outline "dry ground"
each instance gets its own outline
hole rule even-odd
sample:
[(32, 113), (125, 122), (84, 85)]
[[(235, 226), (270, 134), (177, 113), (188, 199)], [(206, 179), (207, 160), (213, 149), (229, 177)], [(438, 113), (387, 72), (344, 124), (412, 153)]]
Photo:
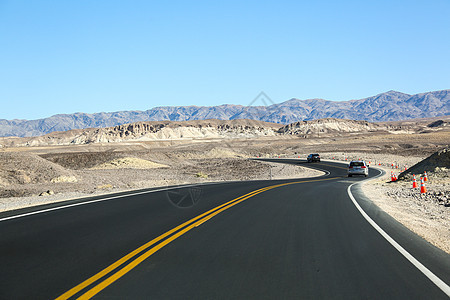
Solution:
[(429, 182), (426, 183), (428, 193), (421, 195), (419, 189), (413, 189), (411, 181), (396, 182), (390, 183), (390, 168), (384, 167), (386, 175), (380, 178), (368, 182), (363, 185), (363, 190), (366, 195), (369, 195), (371, 200), (378, 206), (404, 225), (436, 246), (450, 254), (450, 207), (445, 205), (445, 199), (449, 199), (450, 193), (450, 182), (449, 178), (435, 177), (432, 173), (429, 177)]
[[(246, 158), (258, 156), (265, 157), (281, 156), (305, 158), (308, 153), (318, 152), (325, 158), (338, 160), (361, 158), (386, 168), (389, 174), (392, 163), (401, 168), (411, 166), (450, 143), (450, 132), (432, 132), (421, 134), (356, 134), (343, 137), (330, 138), (266, 137), (247, 139), (221, 139), (178, 141), (147, 141), (120, 143), (43, 147), (4, 148), (0, 150), (0, 211), (83, 196), (140, 188), (212, 181), (269, 179), (271, 168), (273, 178), (306, 177), (321, 175), (319, 172), (295, 166), (289, 166), (252, 161)], [(387, 184), (387, 177), (367, 182), (364, 186), (364, 192), (381, 208), (408, 227), (445, 251), (450, 252), (449, 207), (442, 205), (446, 203), (435, 199), (449, 196), (450, 181), (447, 175), (438, 180), (431, 173), (430, 197), (419, 197), (409, 187), (409, 183)]]

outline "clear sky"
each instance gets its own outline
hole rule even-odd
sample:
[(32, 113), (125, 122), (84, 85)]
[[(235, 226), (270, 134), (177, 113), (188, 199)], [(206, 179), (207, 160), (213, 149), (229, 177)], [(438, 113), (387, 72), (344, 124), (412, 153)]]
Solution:
[(37, 119), (61, 113), (114, 111), (123, 110), (146, 110), (156, 106), (241, 104), (246, 106), (263, 90), (276, 104), (292, 98), (306, 99), (319, 98), (338, 101), (363, 98), (390, 90), (395, 90), (411, 94), (450, 88), (450, 0), (412, 1), (238, 1), (96, 1), (88, 0), (64, 1), (0, 0), (0, 119)]

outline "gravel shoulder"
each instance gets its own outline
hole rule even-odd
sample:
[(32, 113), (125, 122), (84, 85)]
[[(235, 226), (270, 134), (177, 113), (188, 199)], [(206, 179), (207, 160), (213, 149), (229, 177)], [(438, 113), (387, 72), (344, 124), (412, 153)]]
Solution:
[[(358, 152), (350, 153), (326, 153), (321, 156), (331, 159), (347, 162), (353, 159), (363, 159), (380, 169), (385, 171), (384, 175), (372, 180), (364, 181), (361, 187), (364, 193), (373, 203), (412, 231), (432, 244), (450, 254), (450, 173), (434, 172), (431, 169), (428, 173), (428, 180), (425, 184), (428, 192), (424, 194), (420, 193), (420, 174), (416, 174), (419, 188), (412, 188), (412, 181), (408, 176), (408, 179), (391, 182), (391, 172), (398, 176), (405, 168), (408, 168), (423, 160), (426, 156), (419, 157), (388, 154), (378, 154)], [(343, 160), (345, 156), (348, 160)]]
[(450, 194), (450, 181), (448, 178), (440, 179), (430, 177), (430, 181), (426, 183), (428, 194), (420, 195), (420, 189), (412, 189), (412, 181), (404, 182), (390, 182), (391, 169), (384, 167), (385, 175), (376, 179), (364, 182), (362, 185), (362, 189), (365, 195), (375, 204), (405, 226), (434, 245), (450, 254), (450, 208), (444, 205), (443, 197), (447, 198)]

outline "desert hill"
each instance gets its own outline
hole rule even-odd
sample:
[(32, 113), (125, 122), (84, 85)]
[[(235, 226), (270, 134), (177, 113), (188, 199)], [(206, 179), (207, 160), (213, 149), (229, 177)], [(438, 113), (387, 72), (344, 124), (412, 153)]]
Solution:
[(377, 132), (397, 134), (402, 133), (424, 133), (432, 131), (450, 129), (450, 117), (437, 117), (439, 118), (417, 119), (403, 121), (389, 122), (380, 122), (374, 123), (366, 121), (362, 121), (343, 119), (330, 118), (308, 121), (295, 122), (284, 126), (279, 129), (278, 133), (286, 135), (295, 135), (305, 137), (314, 136), (318, 137), (331, 136), (340, 136), (354, 133), (355, 134), (367, 133), (371, 132), (375, 133)]
[(308, 121), (296, 122), (283, 126), (279, 124), (252, 120), (221, 120), (213, 119), (176, 122), (170, 121), (159, 121), (139, 122), (104, 128), (79, 129), (62, 132), (54, 132), (40, 137), (12, 137), (0, 138), (0, 147), (42, 146), (59, 145), (79, 145), (97, 143), (112, 143), (136, 141), (140, 142), (155, 141), (193, 140), (217, 139), (221, 140), (264, 137), (285, 136), (293, 136), (305, 138), (333, 137), (368, 133), (409, 134), (439, 131), (450, 131), (450, 117), (444, 117), (393, 122), (381, 122), (375, 123), (364, 121), (330, 118)]
[(164, 140), (211, 139), (247, 138), (263, 136), (275, 136), (279, 128), (279, 124), (250, 120), (213, 120), (201, 120), (177, 122), (167, 121), (159, 121), (139, 122), (104, 128), (95, 128), (71, 130), (63, 132), (53, 132), (43, 136), (18, 138), (14, 137), (8, 138), (0, 138), (0, 146), (37, 146), (60, 145), (75, 145), (97, 143), (109, 143), (129, 141), (147, 141)]

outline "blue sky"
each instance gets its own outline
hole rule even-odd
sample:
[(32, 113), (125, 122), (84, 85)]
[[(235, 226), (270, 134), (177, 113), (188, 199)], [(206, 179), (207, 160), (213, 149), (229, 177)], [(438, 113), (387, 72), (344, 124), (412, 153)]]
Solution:
[(156, 106), (241, 104), (247, 106), (261, 90), (277, 103), (293, 98), (305, 99), (320, 98), (337, 101), (363, 98), (390, 90), (395, 90), (411, 94), (450, 88), (450, 1), (225, 1), (42, 1), (0, 0), (0, 119), (37, 119), (60, 113), (113, 111), (124, 110), (146, 110)]

